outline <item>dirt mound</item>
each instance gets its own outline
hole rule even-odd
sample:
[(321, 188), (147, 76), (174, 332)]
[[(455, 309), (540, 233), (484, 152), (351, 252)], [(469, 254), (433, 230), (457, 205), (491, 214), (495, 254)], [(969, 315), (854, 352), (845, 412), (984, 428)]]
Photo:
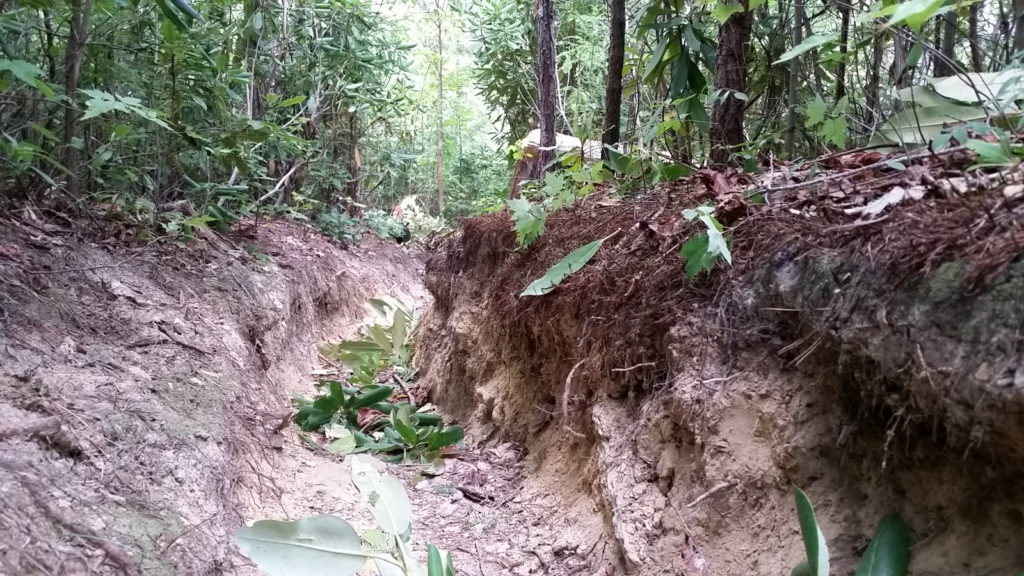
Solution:
[[(566, 502), (586, 493), (599, 505), (611, 546), (592, 555), (592, 566), (643, 574), (787, 574), (803, 554), (790, 490), (794, 483), (807, 491), (819, 512), (838, 572), (852, 572), (878, 521), (891, 510), (902, 514), (914, 531), (913, 574), (1008, 574), (1024, 566), (1016, 539), (1024, 525), (1024, 498), (1016, 488), (1024, 452), (1024, 366), (1018, 353), (1024, 322), (1021, 293), (1024, 277), (1024, 197), (990, 181), (955, 189), (914, 166), (895, 177), (885, 166), (885, 187), (825, 176), (818, 187), (776, 186), (767, 206), (748, 204), (731, 216), (735, 267), (688, 283), (675, 252), (697, 229), (681, 218), (680, 211), (716, 194), (714, 185), (691, 179), (630, 202), (596, 197), (551, 217), (538, 245), (518, 252), (507, 215), (497, 214), (466, 221), (459, 235), (427, 265), (427, 285), (436, 301), (424, 321), (419, 363), (439, 405), (468, 423), (476, 440), (516, 439), (540, 457), (538, 482), (560, 482)], [(567, 253), (586, 242), (614, 234), (590, 264), (544, 298), (516, 298), (517, 293)], [(876, 214), (877, 201), (900, 185), (911, 190)]]
[(82, 238), (63, 222), (39, 220), (27, 212), (0, 223), (0, 542), (0, 574), (215, 574), (245, 572), (244, 560), (234, 551), (233, 534), (237, 527), (288, 491), (274, 480), (282, 429), (287, 423), (288, 395), (316, 363), (314, 344), (349, 333), (365, 315), (365, 298), (386, 293), (405, 299), (422, 299), (419, 276), (423, 266), (417, 253), (371, 239), (346, 251), (307, 229), (287, 222), (247, 224), (227, 237), (211, 234), (186, 248), (156, 243), (141, 247), (101, 244)]

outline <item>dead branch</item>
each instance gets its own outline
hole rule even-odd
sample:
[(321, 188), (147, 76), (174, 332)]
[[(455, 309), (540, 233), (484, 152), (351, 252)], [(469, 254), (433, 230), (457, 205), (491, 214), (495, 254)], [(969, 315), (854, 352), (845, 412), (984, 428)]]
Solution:
[(61, 428), (61, 419), (55, 416), (39, 418), (26, 423), (12, 424), (8, 424), (0, 426), (0, 440), (4, 440), (12, 437), (21, 436), (34, 436), (40, 434), (49, 434), (59, 432)]
[(569, 424), (568, 413), (568, 405), (571, 394), (571, 388), (572, 380), (576, 371), (585, 361), (585, 358), (575, 364), (570, 371), (566, 379), (564, 388), (562, 404), (563, 428), (576, 437), (584, 438), (585, 436), (572, 429)]

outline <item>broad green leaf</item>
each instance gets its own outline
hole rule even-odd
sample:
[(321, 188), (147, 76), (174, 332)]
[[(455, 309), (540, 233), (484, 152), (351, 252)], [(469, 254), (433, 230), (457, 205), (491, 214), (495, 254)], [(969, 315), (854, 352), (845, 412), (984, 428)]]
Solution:
[(439, 550), (432, 544), (428, 546), (428, 576), (445, 576), (445, 568)]
[(450, 426), (442, 432), (432, 435), (428, 441), (428, 450), (433, 451), (438, 450), (445, 447), (454, 445), (461, 441), (464, 437), (464, 430), (459, 426)]
[(798, 45), (783, 54), (773, 64), (783, 63), (811, 50), (829, 43), (838, 39), (838, 33), (825, 35), (814, 35), (810, 36), (804, 40)]
[(402, 406), (391, 415), (392, 421), (395, 428), (405, 442), (410, 446), (415, 446), (417, 443), (417, 433), (410, 420), (410, 411), (408, 406)]
[(678, 254), (679, 257), (685, 259), (685, 273), (690, 280), (694, 279), (704, 270), (709, 270), (713, 268), (715, 258), (708, 253), (708, 234), (702, 233), (693, 237), (682, 246)]
[(823, 122), (827, 111), (827, 105), (820, 95), (808, 104), (805, 110), (805, 127), (811, 128)]
[(798, 488), (794, 487), (796, 506), (807, 558), (808, 565), (810, 569), (811, 576), (829, 576), (829, 556), (825, 539), (817, 523), (813, 508), (805, 493)]
[(984, 119), (986, 115), (980, 106), (972, 106), (953, 104), (925, 107), (902, 110), (889, 118), (879, 131), (877, 138), (881, 141), (924, 144), (937, 137), (950, 125)]
[(977, 162), (972, 168), (994, 166), (1004, 166), (1015, 165), (1021, 160), (1015, 157), (1010, 151), (1000, 144), (991, 143), (975, 139), (969, 139), (964, 144), (978, 155)]
[(351, 431), (344, 427), (340, 427), (340, 431), (336, 432), (337, 437), (327, 445), (328, 452), (344, 454), (352, 454), (357, 448), (355, 439)]
[(0, 71), (9, 71), (15, 77), (22, 82), (30, 86), (36, 86), (36, 81), (43, 76), (43, 71), (36, 65), (24, 60), (14, 60), (0, 59)]
[(929, 85), (934, 89), (936, 93), (944, 97), (958, 102), (970, 104), (982, 103), (995, 100), (1002, 91), (1005, 83), (1010, 77), (1001, 73), (963, 73), (956, 76), (941, 78), (931, 78), (927, 79)]
[(712, 10), (711, 15), (720, 25), (725, 23), (733, 14), (739, 13), (744, 11), (743, 6), (738, 2), (727, 3), (723, 0), (718, 2)]
[(805, 560), (792, 569), (790, 576), (813, 576), (809, 565), (807, 561)]
[(534, 205), (524, 198), (517, 198), (506, 201), (513, 216), (518, 245), (525, 248), (531, 244), (543, 233), (547, 216), (547, 212), (542, 207)]
[(567, 278), (587, 264), (596, 253), (602, 244), (604, 239), (598, 239), (575, 250), (553, 266), (541, 277), (535, 280), (520, 293), (519, 297), (545, 295), (553, 290)]
[(401, 542), (409, 542), (412, 530), (412, 517), (411, 508), (407, 494), (400, 481), (394, 476), (381, 474), (376, 468), (373, 459), (363, 456), (356, 456), (351, 459), (352, 480), (359, 492), (368, 500), (373, 517), (382, 529), (397, 536)]
[(821, 135), (829, 142), (840, 148), (846, 147), (849, 126), (845, 116), (839, 116), (831, 118), (825, 120), (820, 129)]
[(642, 77), (644, 81), (648, 81), (658, 69), (670, 41), (672, 35), (666, 34), (662, 38), (649, 60)]
[(868, 547), (856, 572), (855, 576), (906, 576), (910, 555), (910, 536), (908, 528), (900, 516), (896, 514), (889, 514), (882, 520), (877, 529), (874, 537)]
[(909, 0), (898, 5), (886, 25), (891, 27), (900, 25), (904, 23), (916, 32), (920, 31), (923, 24), (929, 19), (936, 14), (936, 11), (944, 4), (945, 0)]
[(344, 520), (330, 516), (315, 516), (291, 522), (261, 520), (250, 526), (241, 528), (236, 535), (236, 540), (242, 552), (256, 563), (261, 570), (272, 576), (346, 576), (354, 574), (366, 563), (367, 555), (361, 549), (360, 538), (354, 529)]
[(408, 333), (408, 327), (409, 317), (403, 312), (398, 312), (394, 313), (393, 323), (391, 329), (391, 337), (394, 348), (400, 348), (406, 344)]
[(727, 263), (731, 265), (731, 253), (728, 242), (722, 233), (721, 226), (718, 221), (708, 214), (702, 214), (699, 219), (705, 224), (707, 230), (708, 242), (707, 253), (716, 257), (720, 256), (725, 259)]

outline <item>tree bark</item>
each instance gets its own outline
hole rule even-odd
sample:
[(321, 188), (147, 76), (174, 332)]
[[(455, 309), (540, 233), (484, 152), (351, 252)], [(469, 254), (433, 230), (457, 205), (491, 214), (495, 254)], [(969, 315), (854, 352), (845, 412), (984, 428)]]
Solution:
[(72, 144), (76, 131), (77, 113), (75, 102), (81, 74), (82, 61), (87, 43), (89, 26), (93, 4), (93, 0), (71, 0), (70, 31), (65, 54), (65, 90), (64, 135), (63, 141), (65, 166), (69, 172), (68, 181), (68, 192), (77, 200), (80, 196), (81, 190), (80, 179), (81, 175), (77, 150)]
[(538, 83), (538, 110), (540, 137), (539, 163), (541, 173), (546, 170), (554, 158), (556, 113), (558, 104), (557, 93), (555, 38), (555, 15), (554, 0), (537, 0), (536, 20), (538, 55), (537, 69)]
[(437, 30), (438, 52), (438, 131), (437, 154), (437, 165), (436, 169), (438, 216), (443, 216), (445, 203), (444, 193), (443, 172), (444, 144), (444, 119), (443, 96), (443, 41), (442, 37), (443, 25), (441, 0), (437, 0)]
[[(620, 136), (621, 109), (622, 101), (622, 76), (624, 64), (625, 30), (625, 0), (611, 0), (610, 9), (609, 45), (607, 63), (604, 120), (604, 128), (601, 142), (605, 145), (613, 147), (619, 142)], [(608, 148), (602, 148), (602, 158), (608, 159)]]
[[(797, 56), (790, 61), (789, 80), (787, 104), (788, 104), (787, 129), (785, 139), (787, 153), (790, 158), (795, 157), (795, 138), (797, 130), (798, 116), (797, 110), (798, 90), (801, 76), (800, 72), (801, 56)], [(805, 8), (802, 0), (797, 0), (794, 5), (794, 21), (792, 27), (792, 46), (798, 46), (803, 40), (803, 24)]]
[(971, 45), (971, 64), (975, 72), (981, 72), (985, 65), (982, 59), (981, 44), (978, 44), (978, 15), (981, 10), (981, 2), (976, 4), (972, 4), (968, 13), (967, 28), (967, 40)]
[(883, 43), (883, 35), (876, 33), (873, 38), (872, 43), (872, 52), (867, 85), (865, 89), (865, 105), (866, 109), (865, 124), (872, 135), (874, 133), (876, 124), (880, 116), (880, 69), (882, 62), (884, 44)]
[(1013, 0), (1013, 24), (1014, 32), (1012, 45), (1014, 53), (1021, 52), (1024, 48), (1024, 0)]
[(955, 75), (955, 46), (957, 27), (957, 17), (955, 12), (947, 12), (935, 25), (941, 29), (940, 54), (935, 56), (934, 76), (939, 77), (945, 77)]
[(845, 96), (847, 91), (846, 75), (847, 67), (846, 58), (848, 51), (851, 10), (851, 6), (847, 0), (836, 0), (840, 13), (841, 19), (839, 45), (840, 59), (837, 66), (836, 79), (835, 102), (837, 102)]
[(745, 93), (747, 88), (746, 49), (749, 42), (751, 30), (751, 16), (747, 0), (742, 0), (743, 11), (732, 14), (720, 28), (716, 56), (714, 83), (716, 90), (724, 91), (723, 95), (717, 99), (712, 114), (710, 159), (713, 164), (724, 165), (731, 162), (732, 148), (741, 145), (745, 142), (743, 122), (745, 102), (735, 96), (735, 92)]

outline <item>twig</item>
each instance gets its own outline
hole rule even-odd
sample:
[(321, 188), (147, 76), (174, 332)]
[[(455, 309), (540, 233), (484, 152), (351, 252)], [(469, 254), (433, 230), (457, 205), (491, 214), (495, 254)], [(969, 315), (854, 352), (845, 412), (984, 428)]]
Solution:
[(701, 502), (717, 493), (736, 486), (739, 482), (733, 481), (721, 482), (702, 494), (686, 505), (688, 509), (694, 507)]
[[(897, 160), (905, 162), (909, 162), (930, 157), (951, 154), (957, 152), (968, 150), (967, 146), (958, 146), (937, 151), (928, 150), (915, 154), (911, 154), (901, 158), (895, 158), (885, 159), (876, 163), (850, 170), (836, 172), (810, 181), (782, 186), (769, 190), (774, 194), (780, 192), (790, 191), (822, 184), (834, 180), (848, 177), (882, 167), (887, 166), (889, 162)], [(759, 190), (768, 191), (765, 187)]]
[(642, 367), (650, 366), (654, 366), (657, 364), (654, 362), (645, 362), (641, 363), (625, 368), (614, 368), (610, 371), (614, 372), (618, 372), (622, 373), (625, 372), (629, 372)]
[(211, 355), (213, 354), (209, 351), (194, 345), (184, 340), (167, 329), (162, 325), (157, 325), (158, 330), (174, 342), (184, 347), (195, 351), (205, 355)]
[(585, 359), (583, 359), (576, 363), (570, 371), (566, 379), (564, 388), (562, 405), (563, 427), (566, 430), (576, 437), (585, 438), (585, 436), (577, 432), (570, 427), (568, 417), (568, 405), (571, 394), (571, 385), (573, 377), (577, 369), (584, 363)]
[(416, 402), (414, 398), (406, 386), (396, 374), (392, 374), (392, 378), (400, 388), (407, 397), (411, 404)]

